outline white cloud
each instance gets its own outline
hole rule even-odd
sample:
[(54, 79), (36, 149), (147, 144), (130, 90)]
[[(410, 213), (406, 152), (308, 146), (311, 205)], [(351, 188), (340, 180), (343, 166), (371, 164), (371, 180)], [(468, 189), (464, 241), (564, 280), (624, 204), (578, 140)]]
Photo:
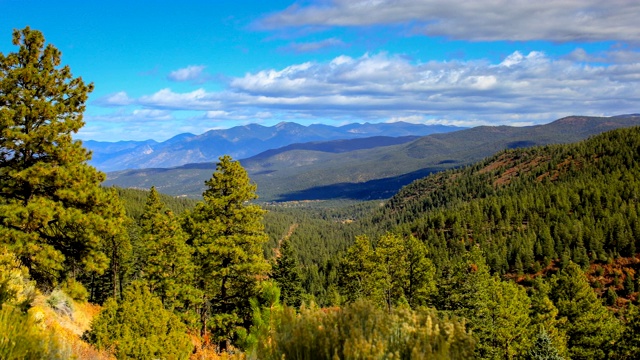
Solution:
[(571, 114), (591, 115), (637, 113), (640, 96), (640, 58), (633, 62), (634, 54), (624, 53), (625, 63), (605, 64), (583, 60), (609, 54), (590, 54), (585, 51), (577, 51), (564, 58), (552, 58), (541, 52), (532, 51), (527, 53), (515, 52), (494, 63), (485, 60), (412, 62), (403, 57), (384, 53), (364, 55), (360, 57), (339, 56), (327, 62), (309, 62), (251, 73), (230, 80), (226, 89), (221, 91), (208, 91), (203, 88), (188, 92), (175, 92), (167, 88), (137, 99), (124, 98), (123, 103), (139, 107), (132, 112), (113, 114), (101, 120), (144, 124), (150, 121), (164, 123), (176, 114), (190, 113), (188, 127), (210, 128), (223, 123), (232, 126), (239, 123), (290, 120), (313, 122), (332, 120), (336, 122), (371, 121), (419, 121), (470, 126), (480, 124), (530, 124), (547, 122)]
[(630, 41), (640, 41), (640, 28), (637, 24), (637, 20), (640, 16), (640, 2), (627, 0), (550, 0), (528, 1), (496, 0), (462, 0), (458, 1), (442, 0), (317, 0), (306, 6), (294, 5), (282, 11), (263, 18), (257, 25), (269, 29), (288, 27), (313, 26), (365, 26), (395, 24), (410, 24), (415, 27), (416, 32), (431, 36), (444, 36), (449, 38), (482, 41), (508, 40), (521, 41), (531, 40), (572, 41), (605, 41), (609, 40)]
[(128, 97), (127, 92), (121, 91), (120, 92), (113, 94), (108, 95), (98, 99), (94, 101), (98, 105), (107, 107), (114, 106), (124, 106), (132, 104), (135, 100)]
[(148, 109), (137, 109), (132, 111), (133, 118), (137, 119), (150, 120), (173, 120), (172, 112), (164, 110)]
[(211, 119), (225, 118), (229, 116), (230, 113), (226, 111), (216, 110), (218, 111), (208, 111), (205, 113), (205, 117)]
[(192, 65), (173, 71), (168, 75), (168, 79), (173, 81), (180, 82), (191, 82), (200, 83), (205, 81), (209, 78), (204, 72), (206, 66), (200, 65)]
[(208, 93), (203, 89), (199, 89), (186, 93), (174, 93), (170, 88), (165, 88), (151, 95), (140, 97), (137, 101), (138, 104), (146, 107), (177, 110), (208, 110), (220, 108), (220, 102), (217, 98), (216, 94)]

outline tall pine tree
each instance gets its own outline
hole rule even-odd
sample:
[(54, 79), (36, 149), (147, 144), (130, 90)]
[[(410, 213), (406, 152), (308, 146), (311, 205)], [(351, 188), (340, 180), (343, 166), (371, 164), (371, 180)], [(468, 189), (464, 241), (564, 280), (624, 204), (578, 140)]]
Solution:
[(251, 308), (249, 300), (258, 295), (260, 281), (267, 278), (270, 267), (263, 254), (263, 245), (268, 239), (262, 222), (264, 211), (259, 206), (248, 202), (256, 198), (256, 185), (251, 183), (246, 171), (238, 161), (234, 161), (228, 156), (223, 156), (219, 160), (211, 179), (205, 182), (204, 202), (199, 203), (188, 217), (185, 225), (190, 235), (190, 241), (195, 249), (195, 260), (199, 290), (203, 293), (203, 303), (201, 310), (202, 334), (209, 328), (222, 349), (234, 336), (234, 329), (238, 326), (250, 327), (251, 322)]
[(192, 307), (199, 302), (198, 293), (194, 287), (195, 266), (192, 261), (192, 248), (186, 244), (187, 237), (176, 218), (160, 199), (155, 187), (152, 187), (149, 194), (141, 221), (141, 252), (142, 264), (140, 277), (145, 280), (151, 292), (160, 298), (165, 308), (173, 310), (187, 316)]
[(612, 349), (611, 344), (615, 342), (620, 334), (621, 324), (602, 303), (590, 286), (585, 275), (577, 264), (571, 262), (556, 276), (552, 280), (552, 289), (550, 295), (559, 312), (558, 316), (568, 318), (561, 329), (566, 331), (568, 338), (567, 345), (571, 359), (605, 359), (610, 357)]
[(17, 53), (0, 54), (0, 241), (8, 243), (11, 249), (29, 269), (32, 276), (42, 285), (54, 285), (63, 275), (85, 271), (100, 273), (108, 267), (108, 259), (102, 250), (102, 239), (121, 231), (119, 221), (110, 219), (110, 213), (101, 210), (110, 206), (113, 197), (99, 187), (106, 176), (87, 164), (91, 154), (71, 137), (84, 125), (82, 114), (88, 94), (93, 88), (92, 84), (86, 85), (81, 78), (74, 78), (68, 66), (60, 67), (60, 51), (50, 44), (46, 45), (41, 32), (27, 28), (13, 32), (13, 44), (20, 47)]
[(297, 307), (301, 305), (303, 292), (302, 283), (299, 272), (299, 267), (295, 250), (291, 246), (290, 240), (286, 239), (282, 242), (280, 250), (279, 257), (277, 258), (270, 277), (277, 283), (281, 290), (281, 301), (286, 305)]

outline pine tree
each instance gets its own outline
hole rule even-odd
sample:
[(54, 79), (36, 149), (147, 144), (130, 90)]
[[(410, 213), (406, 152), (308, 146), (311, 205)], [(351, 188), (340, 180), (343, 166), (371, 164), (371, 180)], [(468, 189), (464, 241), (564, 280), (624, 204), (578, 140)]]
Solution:
[(539, 333), (544, 332), (547, 337), (549, 337), (554, 347), (562, 357), (567, 357), (567, 352), (566, 317), (558, 317), (559, 311), (549, 297), (551, 289), (550, 285), (540, 277), (536, 277), (533, 282), (532, 286), (530, 290), (532, 327), (538, 328)]
[(267, 277), (270, 267), (263, 254), (263, 245), (268, 239), (264, 231), (263, 219), (264, 211), (257, 205), (248, 203), (257, 197), (255, 185), (251, 183), (246, 171), (238, 161), (234, 161), (228, 156), (223, 156), (219, 160), (211, 179), (205, 182), (204, 202), (198, 204), (188, 218), (185, 225), (190, 235), (190, 241), (195, 249), (195, 261), (197, 268), (198, 289), (203, 292), (203, 305), (200, 312), (203, 336), (207, 328), (211, 330), (222, 348), (233, 338), (233, 329), (239, 325), (247, 327), (251, 324), (251, 307), (248, 300), (257, 296), (259, 289), (259, 282)]
[(570, 261), (567, 266), (556, 276), (552, 280), (552, 290), (550, 295), (559, 312), (558, 316), (568, 318), (564, 328), (568, 336), (567, 345), (571, 359), (605, 359), (609, 357), (611, 349), (611, 344), (619, 337), (620, 323), (602, 303), (590, 286), (586, 277), (578, 265)]
[(280, 250), (280, 255), (277, 259), (275, 264), (272, 269), (271, 278), (277, 283), (280, 288), (281, 294), (281, 300), (283, 304), (296, 307), (300, 307), (302, 300), (302, 283), (299, 272), (298, 265), (297, 256), (288, 239), (282, 242)]
[(563, 358), (558, 351), (554, 346), (548, 334), (543, 330), (538, 334), (536, 339), (532, 347), (526, 355), (525, 359), (532, 360), (563, 360)]
[(488, 267), (479, 247), (474, 247), (469, 253), (465, 254), (462, 260), (456, 264), (451, 278), (440, 287), (437, 302), (437, 309), (447, 310), (455, 315), (463, 317), (469, 321), (468, 327), (476, 340), (476, 357), (481, 359), (510, 358), (522, 354), (528, 343), (530, 318), (528, 313), (531, 302), (523, 288), (516, 284), (504, 281), (490, 275)]
[[(116, 193), (114, 188), (104, 190), (109, 193), (112, 200), (111, 204), (106, 204), (101, 210), (104, 216), (111, 219), (112, 224), (115, 225), (112, 232), (103, 235), (103, 245), (102, 249), (109, 259), (109, 267), (107, 271), (103, 276), (106, 280), (108, 286), (111, 291), (98, 291), (91, 289), (93, 299), (100, 299), (101, 303), (109, 297), (120, 298), (124, 287), (125, 275), (128, 271), (127, 263), (131, 260), (132, 254), (132, 248), (128, 232), (125, 229), (129, 226), (132, 221), (127, 217), (122, 203)], [(95, 288), (95, 281), (91, 281), (90, 285)], [(92, 273), (92, 279), (96, 280)]]
[(105, 176), (86, 163), (91, 154), (71, 137), (84, 125), (82, 115), (88, 95), (94, 85), (86, 85), (81, 78), (73, 78), (69, 66), (59, 67), (61, 52), (51, 44), (45, 45), (43, 34), (28, 27), (13, 33), (13, 44), (20, 47), (18, 52), (0, 56), (0, 240), (10, 245), (11, 249), (29, 269), (32, 276), (41, 285), (52, 285), (68, 272), (86, 271), (100, 273), (108, 267), (108, 259), (102, 250), (102, 238), (120, 231), (118, 221), (114, 223), (101, 211), (111, 203), (112, 197), (99, 187)]
[(406, 253), (406, 280), (404, 284), (404, 295), (412, 308), (416, 308), (427, 304), (430, 296), (435, 292), (436, 284), (434, 279), (435, 273), (435, 268), (431, 260), (427, 257), (428, 253), (425, 244), (421, 241), (412, 236), (408, 236), (404, 241), (404, 245)]
[(400, 236), (388, 233), (378, 240), (373, 261), (378, 264), (380, 276), (377, 283), (381, 290), (387, 311), (391, 312), (392, 306), (397, 305), (400, 300), (407, 301), (404, 295), (405, 281), (407, 277), (406, 253), (403, 241)]
[(625, 321), (625, 328), (619, 341), (616, 345), (615, 354), (616, 354), (615, 358), (620, 359), (636, 359), (640, 358), (640, 310), (636, 305), (630, 304), (626, 311), (622, 314)]
[(141, 239), (143, 264), (141, 268), (141, 277), (147, 284), (151, 292), (160, 298), (166, 308), (185, 314), (195, 304), (199, 301), (198, 293), (194, 287), (195, 266), (192, 261), (192, 248), (186, 244), (187, 237), (173, 213), (165, 207), (154, 186), (152, 187), (149, 194), (144, 211), (141, 218)]
[(339, 274), (339, 281), (340, 289), (342, 294), (348, 302), (353, 302), (362, 298), (366, 298), (375, 303), (380, 304), (384, 301), (379, 284), (380, 272), (380, 264), (375, 261), (375, 254), (371, 246), (371, 242), (367, 236), (358, 236), (352, 246), (348, 248), (347, 252), (341, 262)]

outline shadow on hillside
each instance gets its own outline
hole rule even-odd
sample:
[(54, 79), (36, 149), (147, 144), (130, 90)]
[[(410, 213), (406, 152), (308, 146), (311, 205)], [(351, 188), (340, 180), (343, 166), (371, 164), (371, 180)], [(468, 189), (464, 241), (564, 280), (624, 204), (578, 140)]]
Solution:
[(276, 201), (284, 202), (289, 201), (314, 200), (362, 200), (360, 201), (387, 199), (396, 194), (401, 188), (418, 179), (423, 178), (433, 173), (444, 170), (444, 167), (427, 168), (399, 176), (373, 180), (361, 183), (342, 183), (315, 187), (299, 191), (281, 195)]

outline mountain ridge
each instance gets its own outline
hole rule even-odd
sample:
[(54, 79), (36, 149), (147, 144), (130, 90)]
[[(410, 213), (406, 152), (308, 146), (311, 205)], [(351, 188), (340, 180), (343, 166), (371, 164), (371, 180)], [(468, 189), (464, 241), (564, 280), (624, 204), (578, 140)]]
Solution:
[(339, 126), (316, 124), (306, 126), (291, 122), (282, 122), (270, 127), (257, 124), (249, 124), (221, 130), (211, 130), (199, 135), (188, 133), (179, 134), (163, 142), (158, 142), (153, 140), (112, 142), (85, 141), (84, 145), (94, 153), (90, 164), (105, 172), (132, 169), (171, 167), (192, 163), (215, 161), (219, 156), (227, 154), (235, 158), (247, 158), (268, 150), (293, 144), (317, 141), (327, 141), (378, 136), (394, 137), (411, 136), (422, 136), (436, 133), (456, 131), (465, 128), (452, 126), (412, 124), (404, 122), (386, 123), (356, 123)]
[[(258, 193), (263, 201), (276, 201), (345, 199), (364, 200), (389, 198), (403, 186), (431, 173), (474, 163), (505, 149), (575, 142), (608, 130), (640, 125), (640, 117), (585, 117), (578, 116), (561, 119), (549, 124), (526, 127), (485, 126), (443, 134), (428, 135), (406, 143), (338, 153), (333, 153), (299, 148), (240, 160), (252, 179), (258, 186)], [(204, 181), (209, 179), (216, 163), (212, 162), (169, 169), (149, 169), (108, 173), (107, 185), (147, 189), (153, 185), (163, 192), (173, 195), (200, 196)], [(575, 125), (576, 120), (583, 123), (579, 126)]]

